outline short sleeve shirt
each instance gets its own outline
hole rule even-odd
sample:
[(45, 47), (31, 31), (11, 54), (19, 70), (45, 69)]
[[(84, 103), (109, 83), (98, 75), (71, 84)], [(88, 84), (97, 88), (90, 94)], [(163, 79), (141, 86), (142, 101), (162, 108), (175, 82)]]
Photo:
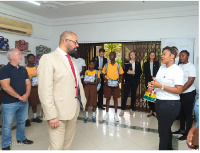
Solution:
[[(183, 72), (181, 68), (175, 64), (173, 64), (173, 65), (167, 68), (166, 65), (163, 65), (160, 67), (156, 76), (156, 79), (159, 83), (165, 85), (163, 86), (175, 87), (175, 85), (179, 85), (183, 86), (184, 85), (183, 80)], [(161, 89), (160, 88), (156, 88), (156, 98), (162, 100), (180, 100), (180, 98), (179, 94), (175, 94)]]
[[(179, 64), (179, 67), (183, 70), (184, 76), (183, 80), (184, 78), (184, 84), (188, 81), (188, 77), (196, 77), (196, 69), (194, 65), (192, 63), (188, 62), (187, 64)], [(195, 90), (194, 82), (188, 89), (183, 92), (184, 93), (192, 92), (194, 90)]]
[[(30, 78), (29, 77), (27, 71), (24, 67), (20, 66), (19, 67), (18, 69), (14, 66), (9, 63), (7, 65), (1, 68), (0, 69), (0, 80), (9, 79), (10, 79), (10, 85), (18, 94), (22, 96), (23, 95), (26, 93), (26, 79)], [(2, 97), (1, 102), (4, 104), (12, 103), (17, 102), (20, 100), (14, 97), (13, 97), (7, 93), (7, 92), (2, 89)]]
[(37, 69), (34, 65), (34, 67), (27, 67), (26, 65), (26, 69), (28, 73), (30, 79), (35, 76), (37, 76)]
[[(82, 70), (82, 66), (86, 66), (85, 60), (81, 58), (76, 58), (78, 59), (74, 58), (76, 64), (79, 71), (79, 74)], [(82, 78), (83, 78), (83, 75), (79, 76)]]
[(94, 70), (92, 71), (88, 70), (88, 74), (86, 70), (85, 72), (85, 76), (86, 75), (94, 76), (96, 79), (96, 74), (97, 72), (95, 71), (98, 71), (98, 78), (100, 78), (100, 75), (98, 70)]
[(124, 72), (121, 66), (122, 65), (119, 65), (119, 69), (118, 71), (117, 63), (116, 61), (114, 65), (113, 65), (110, 63), (108, 63), (107, 70), (107, 72), (105, 72), (106, 65), (104, 65), (104, 67), (102, 71), (103, 74), (106, 74), (106, 79), (111, 79), (115, 80), (119, 79), (119, 75), (122, 75)]

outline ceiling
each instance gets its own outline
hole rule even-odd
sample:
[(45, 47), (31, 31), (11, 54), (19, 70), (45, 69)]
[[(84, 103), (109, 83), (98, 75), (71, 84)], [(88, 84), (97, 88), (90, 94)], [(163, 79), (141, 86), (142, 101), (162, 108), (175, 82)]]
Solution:
[(96, 15), (100, 14), (122, 12), (135, 11), (152, 9), (156, 9), (172, 7), (188, 6), (193, 5), (199, 5), (199, 1), (36, 1), (42, 4), (39, 6), (30, 3), (26, 1), (1, 1), (0, 4), (3, 3), (10, 6), (41, 16), (50, 19), (62, 18), (67, 17), (71, 17), (89, 15)]

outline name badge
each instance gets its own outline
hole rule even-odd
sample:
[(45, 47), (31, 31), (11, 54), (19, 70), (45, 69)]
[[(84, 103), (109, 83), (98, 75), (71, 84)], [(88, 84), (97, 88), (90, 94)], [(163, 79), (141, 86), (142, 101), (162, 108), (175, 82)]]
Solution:
[(115, 71), (116, 74), (118, 74), (118, 71)]

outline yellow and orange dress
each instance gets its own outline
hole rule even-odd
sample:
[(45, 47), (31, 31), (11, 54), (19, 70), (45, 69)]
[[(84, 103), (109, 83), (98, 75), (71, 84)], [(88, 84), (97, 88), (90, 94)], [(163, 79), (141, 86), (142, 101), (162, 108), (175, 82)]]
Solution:
[[(28, 99), (29, 103), (29, 106), (38, 106), (36, 105), (41, 103), (40, 102), (38, 94), (38, 86), (31, 86), (31, 91), (30, 95)], [(37, 69), (34, 65), (34, 67), (27, 67), (26, 65), (26, 69), (28, 73), (30, 79), (35, 76), (37, 76)]]

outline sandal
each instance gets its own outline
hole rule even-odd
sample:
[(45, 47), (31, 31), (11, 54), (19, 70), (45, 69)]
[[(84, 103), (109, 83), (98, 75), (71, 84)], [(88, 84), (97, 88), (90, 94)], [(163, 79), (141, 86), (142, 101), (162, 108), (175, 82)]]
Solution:
[(133, 115), (133, 112), (131, 108), (130, 111), (130, 115)]
[(119, 116), (123, 116), (124, 114), (124, 110), (122, 110), (119, 115)]

